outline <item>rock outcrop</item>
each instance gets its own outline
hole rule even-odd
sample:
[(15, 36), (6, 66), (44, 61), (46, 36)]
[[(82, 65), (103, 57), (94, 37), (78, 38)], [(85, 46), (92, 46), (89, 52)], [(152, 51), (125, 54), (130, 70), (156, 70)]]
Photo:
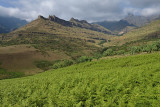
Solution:
[(48, 19), (51, 21), (53, 21), (65, 26), (70, 26), (71, 28), (72, 25), (73, 24), (68, 21), (66, 21), (57, 17), (54, 15), (53, 16), (49, 16)]
[(110, 33), (112, 32), (107, 29), (99, 25), (93, 24), (88, 23), (86, 20), (80, 20), (72, 18), (71, 17), (70, 21), (67, 21), (59, 18), (54, 15), (52, 16), (51, 14), (48, 18), (44, 18), (44, 17), (39, 15), (38, 18), (39, 19), (43, 19), (55, 22), (64, 26), (72, 27), (76, 26), (74, 27), (78, 27), (92, 30), (105, 33), (110, 34), (112, 34)]

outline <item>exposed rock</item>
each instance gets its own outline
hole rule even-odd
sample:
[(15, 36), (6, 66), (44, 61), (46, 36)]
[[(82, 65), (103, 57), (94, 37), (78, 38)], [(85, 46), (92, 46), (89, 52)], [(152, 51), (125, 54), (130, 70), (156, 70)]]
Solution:
[(75, 26), (88, 29), (100, 32), (111, 34), (111, 32), (105, 28), (99, 25), (95, 24), (91, 24), (89, 23), (85, 20), (80, 20), (72, 18), (71, 17), (70, 22), (71, 22), (73, 26)]
[(44, 16), (38, 16), (38, 19), (44, 19), (52, 21), (60, 24), (64, 26), (73, 27), (74, 26), (78, 27), (92, 30), (105, 33), (111, 34), (111, 32), (107, 29), (101, 26), (95, 24), (91, 24), (89, 23), (85, 20), (80, 20), (72, 18), (71, 17), (70, 21), (66, 21), (55, 16), (56, 15), (51, 16), (51, 15), (47, 18), (42, 17)]
[(72, 24), (72, 23), (68, 21), (66, 21), (57, 17), (54, 15), (53, 16), (49, 16), (48, 18), (51, 22), (52, 21), (56, 22), (65, 26), (70, 26), (71, 28)]
[(39, 15), (38, 18), (39, 19), (47, 19), (43, 17), (44, 16)]

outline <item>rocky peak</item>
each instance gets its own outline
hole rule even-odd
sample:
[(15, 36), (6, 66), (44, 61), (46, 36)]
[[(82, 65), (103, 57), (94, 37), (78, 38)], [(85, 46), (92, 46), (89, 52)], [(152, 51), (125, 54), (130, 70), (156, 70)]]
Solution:
[(66, 21), (55, 16), (56, 15), (51, 16), (51, 15), (47, 18), (51, 21), (53, 21), (57, 23), (61, 24), (65, 26), (73, 26), (71, 25), (73, 24), (68, 21)]
[(87, 23), (87, 24), (89, 23), (85, 20), (81, 20), (75, 19), (72, 17), (70, 20), (70, 22), (74, 22), (81, 23)]
[(39, 19), (47, 19), (43, 17), (44, 16), (39, 15), (38, 18)]
[(55, 22), (60, 19), (54, 15), (53, 16), (49, 15), (48, 19), (51, 21), (55, 21)]
[(81, 22), (81, 21), (72, 17), (70, 20), (70, 22)]
[(85, 20), (81, 20), (82, 23), (89, 23)]

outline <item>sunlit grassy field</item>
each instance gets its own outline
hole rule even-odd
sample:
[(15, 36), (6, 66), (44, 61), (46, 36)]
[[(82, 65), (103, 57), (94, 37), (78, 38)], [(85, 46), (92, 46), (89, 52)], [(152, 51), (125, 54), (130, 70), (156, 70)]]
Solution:
[(39, 74), (33, 76), (16, 79), (0, 80), (0, 106), (2, 107), (9, 106), (16, 107), (31, 106), (29, 107), (36, 106), (40, 106), (38, 107), (47, 106), (45, 107), (54, 106), (114, 106), (138, 106), (142, 107), (147, 106), (152, 106), (156, 107), (156, 106), (160, 105), (160, 53), (153, 53), (151, 54), (137, 55), (125, 57), (117, 58), (111, 58), (106, 60), (102, 60), (83, 63), (60, 69), (52, 70)]

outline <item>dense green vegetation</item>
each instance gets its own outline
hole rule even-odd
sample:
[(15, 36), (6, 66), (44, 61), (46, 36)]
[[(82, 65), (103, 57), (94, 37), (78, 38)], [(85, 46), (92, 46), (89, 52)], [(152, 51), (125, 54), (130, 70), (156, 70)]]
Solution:
[(130, 54), (128, 55), (132, 54), (136, 54), (144, 52), (149, 53), (153, 52), (158, 51), (160, 50), (160, 43), (159, 38), (158, 40), (148, 41), (144, 40), (131, 42), (129, 43), (127, 43), (123, 45), (119, 46), (115, 46), (105, 47), (100, 53), (100, 57), (107, 56), (119, 55)]
[(92, 61), (93, 57), (86, 56), (82, 56), (80, 57), (75, 60), (63, 60), (49, 61), (44, 60), (36, 61), (35, 60), (35, 65), (39, 68), (45, 71), (51, 69), (56, 69), (65, 67), (70, 66), (74, 64), (80, 64), (78, 63), (88, 62)]
[(17, 79), (5, 80), (0, 80), (0, 106), (45, 106), (96, 106), (94, 105), (101, 106), (155, 106), (160, 105), (160, 54), (158, 53), (150, 53), (152, 54), (139, 55), (119, 58), (115, 58), (104, 60), (88, 62), (83, 63), (64, 68), (59, 69), (55, 70), (51, 70), (37, 75)]
[(25, 76), (24, 75), (24, 73), (20, 72), (9, 72), (6, 70), (2, 68), (0, 68), (0, 80), (3, 79), (17, 78)]

